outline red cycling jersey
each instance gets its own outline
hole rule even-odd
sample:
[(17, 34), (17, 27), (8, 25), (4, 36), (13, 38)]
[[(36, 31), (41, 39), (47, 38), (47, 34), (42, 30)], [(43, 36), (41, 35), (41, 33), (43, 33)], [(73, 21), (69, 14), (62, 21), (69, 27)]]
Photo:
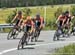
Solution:
[(26, 20), (25, 19), (24, 24), (32, 26), (34, 26), (34, 24), (32, 20)]
[(62, 21), (67, 18), (65, 17), (67, 16), (63, 16), (61, 15), (57, 18), (61, 21)]

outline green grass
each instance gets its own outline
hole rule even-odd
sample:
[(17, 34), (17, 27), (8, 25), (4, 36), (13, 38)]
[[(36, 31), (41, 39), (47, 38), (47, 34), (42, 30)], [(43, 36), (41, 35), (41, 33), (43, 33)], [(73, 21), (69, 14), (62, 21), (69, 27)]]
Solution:
[(55, 52), (56, 53), (52, 55), (75, 55), (75, 44), (71, 44), (71, 45), (66, 46), (62, 48), (57, 49)]

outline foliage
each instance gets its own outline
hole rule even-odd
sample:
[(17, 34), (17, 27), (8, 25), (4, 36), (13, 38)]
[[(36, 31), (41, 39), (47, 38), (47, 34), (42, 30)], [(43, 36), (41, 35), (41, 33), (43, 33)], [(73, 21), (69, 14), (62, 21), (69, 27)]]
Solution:
[[(56, 19), (61, 13), (67, 9), (67, 6), (65, 5), (63, 7), (60, 7), (60, 6), (56, 6), (52, 8), (49, 6), (47, 7), (47, 11), (46, 11), (46, 27), (49, 27), (50, 29), (55, 29), (57, 27), (55, 26), (55, 21), (56, 21)], [(22, 7), (17, 8), (17, 10), (22, 10), (23, 11), (23, 15), (26, 20), (26, 18), (29, 14), (30, 16), (35, 16), (36, 13), (37, 13), (38, 10), (40, 13), (40, 15), (44, 17), (44, 8), (43, 7), (41, 8), (40, 6), (39, 9), (36, 8), (22, 8)], [(2, 13), (0, 14), (0, 19), (2, 20), (0, 22), (3, 23), (1, 22), (3, 20), (3, 21), (6, 20), (7, 23), (10, 23), (12, 18), (12, 20), (16, 13), (14, 11), (17, 11), (12, 8), (12, 9), (9, 8), (9, 9), (5, 9), (5, 10), (0, 11)], [(72, 6), (71, 7), (69, 6), (70, 9), (69, 10), (71, 9), (71, 12), (74, 12), (73, 10), (75, 9)], [(7, 14), (8, 14), (8, 17), (7, 17)], [(8, 13), (10, 13), (9, 15)], [(7, 19), (5, 19), (7, 17)], [(12, 12), (13, 11), (13, 12)], [(2, 19), (1, 18), (2, 18)], [(9, 22), (10, 21), (10, 22)]]
[(44, 1), (40, 0), (0, 0), (0, 5), (1, 9), (3, 7), (18, 7), (31, 6), (35, 6), (46, 5), (50, 5), (63, 4), (74, 4), (75, 2), (75, 0), (60, 0), (62, 1), (58, 0), (42, 0)]
[[(13, 11), (14, 12), (9, 15), (8, 16), (7, 21), (6, 19), (6, 23), (11, 23), (12, 19), (14, 18), (17, 13), (17, 11), (20, 9), (16, 9)], [(23, 10), (22, 8), (24, 19), (27, 19), (25, 18), (31, 14), (31, 10), (28, 8), (24, 8)]]
[(60, 6), (55, 13), (54, 15), (57, 19), (59, 15), (62, 14), (63, 10), (62, 6), (61, 8)]
[[(75, 15), (75, 6), (71, 6), (71, 14), (74, 15)], [(75, 16), (74, 19), (72, 21), (73, 25), (75, 22)]]
[(12, 14), (8, 15), (8, 19), (7, 17), (6, 23), (11, 23), (11, 22), (15, 16), (17, 12), (17, 9), (15, 9)]
[(24, 18), (25, 20), (27, 16), (30, 16), (32, 12), (31, 11), (29, 8), (26, 8), (22, 9), (22, 10), (24, 14), (23, 13)]
[(57, 49), (55, 52), (56, 54), (53, 55), (75, 55), (75, 44), (70, 44), (72, 45), (65, 46), (62, 48)]

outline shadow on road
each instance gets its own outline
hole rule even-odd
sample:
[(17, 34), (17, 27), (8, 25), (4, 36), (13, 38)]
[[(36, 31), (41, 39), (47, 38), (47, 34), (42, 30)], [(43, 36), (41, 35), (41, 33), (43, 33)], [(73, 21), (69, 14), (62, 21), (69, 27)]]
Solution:
[(20, 40), (22, 38), (17, 38), (14, 40)]
[(21, 47), (19, 50), (31, 49), (31, 50), (36, 48), (33, 47), (27, 47), (22, 49)]
[(60, 39), (58, 40), (54, 40), (57, 41), (65, 41), (67, 39)]
[(35, 42), (44, 42), (44, 40), (38, 40)]
[(22, 48), (25, 49), (36, 49), (33, 47), (28, 47), (26, 48)]
[(22, 38), (14, 38), (16, 39), (11, 38), (10, 40), (20, 40)]
[(36, 45), (33, 43), (28, 43), (30, 44), (26, 44), (29, 45)]
[(59, 41), (65, 41), (65, 39), (59, 39)]

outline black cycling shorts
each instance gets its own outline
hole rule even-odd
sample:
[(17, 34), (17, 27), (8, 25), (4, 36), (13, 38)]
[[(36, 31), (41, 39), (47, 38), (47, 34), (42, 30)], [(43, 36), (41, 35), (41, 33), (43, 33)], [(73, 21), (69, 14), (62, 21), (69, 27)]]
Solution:
[(61, 27), (63, 22), (64, 21), (59, 21), (59, 26)]
[(26, 25), (24, 28), (24, 32), (29, 32), (27, 31), (31, 30), (31, 26)]
[(17, 19), (16, 22), (16, 24), (14, 25), (18, 26), (18, 25), (20, 21), (20, 20)]
[(36, 23), (35, 21), (35, 27), (40, 27), (41, 23), (42, 22), (38, 22)]

